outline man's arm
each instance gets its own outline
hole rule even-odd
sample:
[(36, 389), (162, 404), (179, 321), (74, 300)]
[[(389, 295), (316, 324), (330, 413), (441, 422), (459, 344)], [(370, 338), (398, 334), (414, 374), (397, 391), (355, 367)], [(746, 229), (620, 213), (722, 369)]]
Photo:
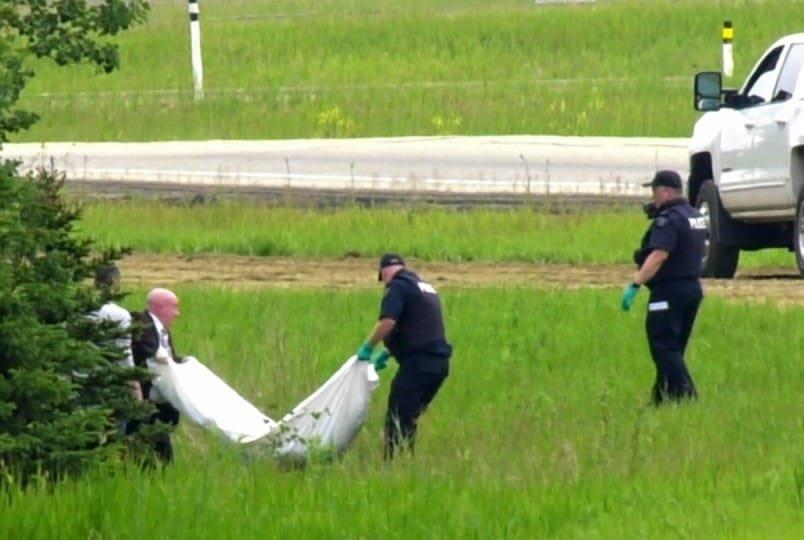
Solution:
[(131, 347), (135, 364), (139, 365), (143, 365), (147, 359), (155, 356), (159, 346), (159, 339), (155, 328), (148, 315), (139, 313), (132, 313), (131, 334)]
[(669, 256), (667, 251), (660, 249), (654, 249), (647, 258), (644, 263), (635, 275), (633, 283), (640, 286), (649, 281), (654, 277)]
[[(131, 317), (129, 313), (127, 320), (125, 318), (120, 324), (128, 331), (128, 335), (121, 339), (117, 343), (118, 347), (124, 351), (125, 357), (122, 363), (125, 367), (135, 368), (135, 363), (133, 358), (131, 332)], [(140, 382), (136, 380), (129, 381), (130, 391), (135, 400), (139, 401), (143, 401), (142, 391)]]
[(391, 332), (395, 326), (396, 322), (394, 319), (388, 318), (382, 318), (376, 324), (367, 342), (373, 347), (385, 339)]
[(359, 360), (366, 361), (370, 360), (373, 351), (377, 344), (384, 340), (391, 332), (394, 328), (397, 320), (404, 307), (404, 294), (399, 284), (392, 284), (386, 291), (381, 305), (379, 321), (375, 325), (368, 339), (361, 345), (356, 355)]
[(142, 393), (141, 384), (137, 381), (129, 381), (130, 390), (133, 398), (138, 401), (143, 401), (143, 397)]
[(403, 286), (399, 283), (392, 283), (383, 298), (380, 308), (380, 317), (371, 334), (368, 341), (373, 347), (385, 339), (393, 330), (405, 307), (405, 294)]

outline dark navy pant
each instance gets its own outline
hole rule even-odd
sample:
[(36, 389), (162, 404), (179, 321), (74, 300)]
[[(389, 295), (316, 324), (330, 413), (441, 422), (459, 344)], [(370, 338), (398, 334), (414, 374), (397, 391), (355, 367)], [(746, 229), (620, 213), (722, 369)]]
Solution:
[(393, 458), (394, 454), (406, 449), (412, 453), (416, 436), (418, 419), (432, 401), (448, 374), (446, 359), (440, 359), (439, 368), (431, 369), (417, 361), (400, 360), (400, 367), (391, 384), (385, 426), (385, 458), (389, 460)]
[(697, 397), (695, 386), (685, 363), (684, 356), (703, 295), (700, 283), (696, 280), (675, 280), (652, 287), (646, 322), (646, 330), (652, 357), (656, 367), (656, 378), (652, 391), (652, 401), (656, 406), (668, 400), (678, 400)]

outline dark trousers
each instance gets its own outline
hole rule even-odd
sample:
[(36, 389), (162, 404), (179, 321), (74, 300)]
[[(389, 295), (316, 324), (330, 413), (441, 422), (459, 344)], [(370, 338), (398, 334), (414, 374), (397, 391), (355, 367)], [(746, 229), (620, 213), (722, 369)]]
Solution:
[(679, 280), (656, 286), (651, 292), (648, 313), (646, 319), (646, 330), (651, 353), (656, 369), (656, 378), (652, 391), (652, 401), (656, 406), (668, 400), (678, 401), (682, 399), (697, 397), (697, 392), (684, 360), (684, 355), (703, 296), (699, 281)]
[[(168, 403), (155, 403), (156, 411), (149, 417), (147, 424), (154, 425), (157, 421), (174, 426), (178, 425), (180, 412)], [(173, 451), (171, 439), (169, 433), (162, 433), (154, 439), (153, 451), (157, 458), (164, 464), (170, 464), (173, 460)], [(137, 421), (131, 421), (126, 424), (125, 434), (132, 434), (139, 430), (141, 422)]]
[(417, 429), (418, 419), (433, 399), (440, 388), (448, 373), (447, 369), (434, 372), (424, 371), (415, 363), (407, 363), (403, 361), (391, 384), (385, 427), (385, 459), (390, 460), (398, 453), (406, 449), (413, 452)]
[[(180, 414), (178, 410), (168, 403), (156, 404), (157, 412), (151, 417), (151, 424), (157, 421), (174, 426), (178, 426)], [(171, 439), (169, 433), (165, 433), (159, 436), (154, 444), (154, 451), (161, 461), (166, 464), (173, 462), (173, 451)]]

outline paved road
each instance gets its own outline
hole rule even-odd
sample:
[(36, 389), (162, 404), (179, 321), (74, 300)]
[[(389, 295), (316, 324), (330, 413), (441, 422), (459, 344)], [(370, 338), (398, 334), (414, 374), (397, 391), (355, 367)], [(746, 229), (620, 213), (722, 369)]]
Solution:
[(289, 188), (323, 190), (346, 190), (412, 193), (422, 192), (480, 194), (575, 194), (623, 196), (645, 195), (646, 191), (639, 186), (658, 168), (673, 168), (687, 174), (686, 139), (526, 136), (454, 137), (450, 136), (324, 140), (162, 142), (158, 143), (73, 143), (7, 144), (2, 149), (2, 157), (22, 159), (24, 167), (50, 166), (51, 162), (71, 180), (104, 183), (203, 186), (210, 188)]

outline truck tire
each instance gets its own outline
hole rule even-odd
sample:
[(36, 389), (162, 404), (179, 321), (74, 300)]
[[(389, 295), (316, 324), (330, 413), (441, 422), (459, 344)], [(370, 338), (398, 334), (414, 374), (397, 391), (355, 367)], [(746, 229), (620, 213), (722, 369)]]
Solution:
[(702, 183), (697, 195), (696, 206), (706, 220), (708, 235), (704, 257), (702, 261), (702, 277), (724, 278), (729, 279), (734, 277), (739, 259), (739, 248), (724, 245), (720, 242), (719, 225), (724, 213), (716, 186), (713, 180), (707, 180)]
[(796, 255), (797, 264), (800, 274), (804, 277), (804, 190), (799, 195), (797, 203), (796, 217), (793, 234), (794, 235), (793, 244)]

